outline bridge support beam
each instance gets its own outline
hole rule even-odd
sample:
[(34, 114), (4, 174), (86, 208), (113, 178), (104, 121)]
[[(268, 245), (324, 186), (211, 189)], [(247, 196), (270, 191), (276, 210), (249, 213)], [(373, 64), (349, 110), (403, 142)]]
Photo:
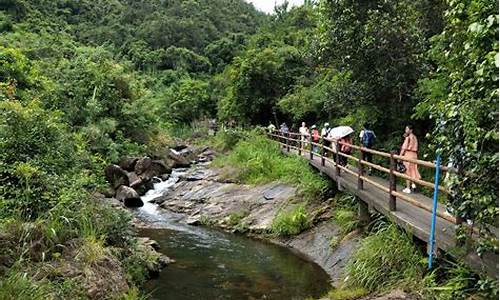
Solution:
[(369, 207), (367, 203), (362, 200), (358, 197), (356, 197), (356, 198), (358, 202), (358, 218), (362, 227), (366, 226), (370, 223), (371, 219), (369, 211)]

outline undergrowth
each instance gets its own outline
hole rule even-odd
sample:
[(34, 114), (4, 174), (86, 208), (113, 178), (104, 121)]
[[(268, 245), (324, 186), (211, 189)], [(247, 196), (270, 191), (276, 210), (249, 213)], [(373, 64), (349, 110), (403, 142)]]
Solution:
[(229, 154), (218, 157), (214, 162), (214, 166), (221, 167), (229, 166), (238, 169), (237, 179), (243, 183), (250, 184), (263, 184), (275, 181), (296, 185), (307, 199), (314, 199), (322, 196), (329, 186), (329, 182), (314, 171), (304, 159), (294, 156), (286, 156), (282, 154), (278, 144), (271, 141), (261, 134), (255, 131), (248, 134), (244, 139), (240, 140)]
[(371, 292), (376, 291), (381, 291), (396, 287), (412, 287), (422, 279), (425, 262), (418, 250), (413, 243), (411, 236), (397, 228), (397, 225), (389, 224), (376, 229), (374, 233), (363, 240), (358, 250), (353, 254), (346, 267), (348, 276), (346, 281), (349, 286), (361, 287)]

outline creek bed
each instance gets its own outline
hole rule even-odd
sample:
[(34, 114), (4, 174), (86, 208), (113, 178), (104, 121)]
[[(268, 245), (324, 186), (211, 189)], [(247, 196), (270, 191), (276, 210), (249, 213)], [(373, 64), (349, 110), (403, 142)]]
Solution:
[(176, 260), (176, 263), (167, 266), (160, 274), (158, 278), (147, 282), (146, 289), (153, 299), (174, 299), (178, 300), (191, 299), (304, 299), (308, 297), (319, 297), (325, 294), (331, 286), (329, 282), (330, 278), (318, 265), (303, 258), (286, 248), (262, 241), (203, 227), (190, 226), (179, 222), (180, 216), (162, 209), (158, 209), (154, 204), (148, 202), (175, 183), (180, 172), (174, 172), (169, 182), (160, 183), (142, 199), (147, 200), (144, 207), (136, 211), (136, 216), (144, 222), (154, 224), (154, 229), (141, 229), (139, 234), (156, 240), (160, 246), (160, 252)]

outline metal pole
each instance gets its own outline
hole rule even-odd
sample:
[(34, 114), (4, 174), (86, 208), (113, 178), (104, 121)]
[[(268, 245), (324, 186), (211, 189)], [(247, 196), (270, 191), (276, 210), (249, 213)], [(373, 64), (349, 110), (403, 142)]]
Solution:
[(435, 182), (433, 200), (432, 219), (431, 224), (431, 228), (429, 240), (429, 250), (428, 257), (429, 255), (428, 264), (428, 268), (431, 269), (432, 267), (433, 258), (433, 254), (435, 239), (435, 226), (436, 220), (437, 204), (437, 200), (439, 189), (440, 166), (441, 164), (441, 157), (438, 153), (436, 160), (435, 165), (436, 172), (435, 170)]

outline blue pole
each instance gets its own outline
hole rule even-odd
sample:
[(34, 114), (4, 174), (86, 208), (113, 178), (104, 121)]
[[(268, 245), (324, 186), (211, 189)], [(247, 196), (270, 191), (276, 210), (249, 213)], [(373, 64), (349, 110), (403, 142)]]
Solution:
[(437, 205), (437, 201), (439, 189), (440, 166), (441, 164), (441, 157), (438, 153), (435, 164), (435, 176), (433, 200), (432, 218), (430, 235), (429, 240), (429, 250), (428, 257), (429, 255), (428, 262), (428, 268), (431, 269), (432, 267), (433, 258), (433, 254), (435, 239), (435, 227), (436, 219)]

